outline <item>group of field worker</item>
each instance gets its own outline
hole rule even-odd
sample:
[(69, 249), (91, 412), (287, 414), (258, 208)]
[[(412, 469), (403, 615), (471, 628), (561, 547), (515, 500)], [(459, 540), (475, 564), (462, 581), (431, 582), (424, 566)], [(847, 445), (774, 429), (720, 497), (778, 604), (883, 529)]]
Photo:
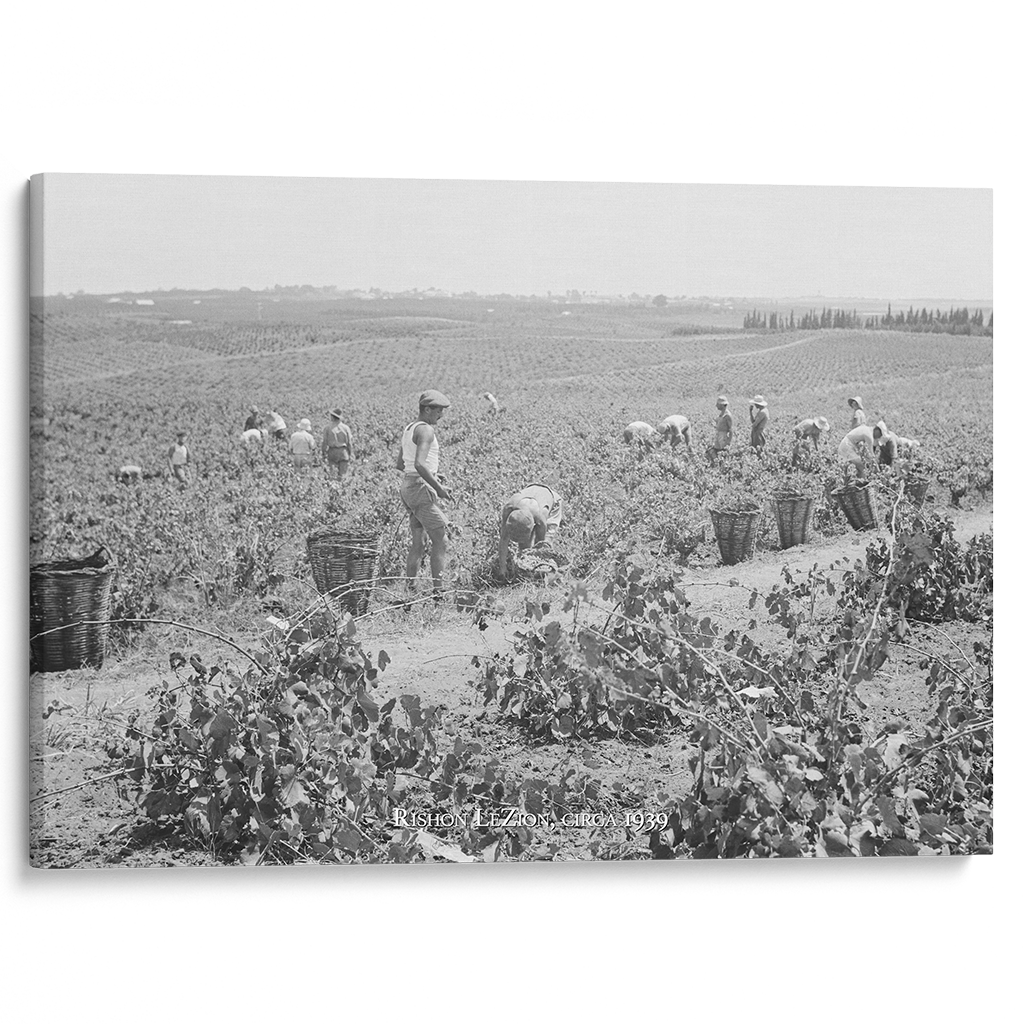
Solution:
[[(914, 439), (901, 437), (889, 429), (881, 418), (874, 426), (868, 426), (861, 396), (853, 396), (847, 400), (852, 412), (850, 430), (839, 443), (838, 456), (845, 471), (855, 471), (859, 479), (865, 478), (868, 457), (877, 457), (882, 465), (892, 465), (900, 449), (919, 448), (920, 442)], [(624, 430), (624, 442), (650, 449), (658, 442), (669, 441), (673, 448), (685, 441), (687, 450), (692, 450), (692, 433), (690, 421), (680, 413), (666, 417), (656, 427), (644, 421), (632, 421)], [(706, 454), (712, 463), (732, 447), (734, 436), (734, 421), (728, 398), (721, 394), (717, 399), (713, 441)], [(750, 447), (757, 451), (762, 451), (766, 443), (766, 431), (770, 418), (765, 397), (756, 394), (749, 402)], [(800, 420), (793, 430), (798, 447), (810, 443), (817, 451), (822, 435), (831, 430), (828, 419), (821, 415)], [(794, 464), (798, 456), (794, 451)]]
[[(452, 495), (440, 473), (440, 445), (434, 428), (451, 402), (442, 392), (430, 389), (419, 394), (418, 417), (403, 427), (395, 465), (401, 473), (399, 492), (409, 518), (411, 541), (406, 563), (406, 575), (410, 585), (415, 579), (424, 555), (428, 553), (435, 601), (441, 600), (442, 579), (447, 553), (447, 518), (438, 501), (451, 501)], [(547, 484), (533, 482), (507, 499), (499, 515), (498, 579), (507, 579), (511, 546), (516, 544), (521, 551), (544, 546), (562, 522), (562, 498)], [(864, 479), (868, 458), (877, 457), (882, 464), (892, 464), (901, 448), (917, 448), (920, 442), (894, 434), (882, 420), (868, 426), (861, 396), (847, 399), (852, 412), (850, 428), (838, 445), (838, 455), (845, 472)], [(340, 480), (346, 476), (353, 457), (353, 437), (339, 406), (327, 413), (329, 420), (318, 443), (309, 420), (303, 417), (287, 441), (295, 468), (308, 468), (319, 448), (331, 479)], [(655, 426), (642, 421), (633, 421), (624, 429), (625, 442), (651, 449), (658, 441), (692, 450), (694, 441), (691, 423), (683, 414), (672, 414)], [(717, 397), (713, 439), (706, 456), (714, 463), (730, 449), (734, 438), (734, 421), (727, 396)], [(286, 422), (274, 408), (263, 421), (257, 406), (253, 405), (245, 422), (242, 437), (247, 444), (271, 436), (282, 441), (286, 435)], [(750, 445), (758, 453), (764, 448), (770, 419), (765, 398), (757, 394), (749, 401)], [(167, 454), (169, 470), (180, 488), (190, 486), (189, 453), (182, 430)], [(812, 444), (817, 450), (822, 435), (831, 429), (825, 416), (815, 416), (798, 422), (793, 430), (798, 446)], [(142, 472), (138, 465), (122, 466), (117, 477), (125, 483), (141, 480)], [(490, 392), (483, 393), (491, 413), (502, 411), (499, 402)]]
[(341, 480), (346, 476), (353, 456), (353, 441), (351, 429), (343, 422), (343, 412), (340, 407), (333, 408), (327, 415), (329, 421), (319, 442), (313, 435), (311, 421), (305, 417), (298, 421), (295, 431), (288, 435), (286, 422), (276, 409), (271, 409), (264, 417), (257, 405), (251, 405), (240, 439), (247, 444), (262, 441), (269, 436), (277, 440), (286, 440), (294, 468), (303, 469), (312, 465), (315, 453), (319, 451), (326, 466), (328, 477), (333, 480)]

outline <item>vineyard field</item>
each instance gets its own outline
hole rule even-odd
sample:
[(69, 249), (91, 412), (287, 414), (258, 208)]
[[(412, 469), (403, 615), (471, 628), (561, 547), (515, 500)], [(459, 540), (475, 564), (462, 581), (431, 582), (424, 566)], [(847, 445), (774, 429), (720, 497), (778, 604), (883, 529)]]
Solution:
[[(87, 296), (32, 301), (29, 549), (33, 562), (108, 550), (116, 560), (110, 655), (102, 669), (32, 675), (33, 863), (42, 866), (380, 860), (936, 855), (991, 852), (992, 338), (871, 330), (739, 331), (743, 312), (489, 299), (294, 300), (255, 293), (231, 296), (163, 294), (144, 306)], [(445, 602), (403, 608), (408, 528), (394, 473), (395, 448), (424, 388), (441, 389), (452, 401), (440, 423), (441, 469), (452, 492)], [(502, 587), (495, 578), (498, 515), (505, 498), (534, 480), (558, 489), (566, 508), (555, 572)], [(878, 507), (877, 528), (854, 534), (830, 494), (843, 482), (835, 449), (850, 423), (849, 396), (862, 395), (867, 417), (922, 443), (911, 461), (870, 469)], [(380, 537), (380, 583), (363, 618), (326, 613), (313, 590), (305, 537), (326, 525)], [(242, 425), (252, 404), (322, 432), (337, 405), (354, 433), (354, 468), (341, 484), (293, 468), (283, 442), (242, 443)], [(752, 560), (723, 566), (708, 510), (747, 503), (760, 510)], [(517, 826), (395, 828), (395, 809), (451, 813), (515, 805)], [(772, 508), (778, 490), (802, 491), (816, 500), (808, 542), (781, 549)], [(624, 425), (680, 412), (692, 422), (693, 449), (627, 445)], [(717, 395), (731, 399), (737, 438), (727, 458), (709, 465)], [(166, 452), (178, 429), (187, 431), (193, 484), (181, 491), (169, 479)], [(749, 449), (748, 399), (764, 394), (771, 414), (766, 450)], [(819, 450), (794, 451), (794, 424), (814, 415), (830, 420)], [(575, 813), (641, 823), (609, 834), (558, 824)], [(904, 490), (918, 474), (930, 481), (923, 507), (913, 507)], [(145, 479), (127, 487), (116, 479), (121, 465), (139, 465)], [(247, 812), (258, 765), (267, 800)], [(276, 825), (266, 833), (253, 824), (273, 804)], [(298, 642), (279, 623), (302, 623)], [(114, 818), (124, 835), (102, 841)], [(203, 772), (221, 758), (216, 784)]]

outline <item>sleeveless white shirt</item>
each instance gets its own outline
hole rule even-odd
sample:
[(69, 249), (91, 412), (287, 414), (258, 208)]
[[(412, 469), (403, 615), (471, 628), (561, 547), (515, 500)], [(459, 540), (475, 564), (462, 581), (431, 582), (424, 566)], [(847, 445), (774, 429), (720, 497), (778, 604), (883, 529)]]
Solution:
[[(416, 427), (425, 422), (419, 420), (411, 423), (405, 428), (402, 437), (402, 448), (405, 475), (420, 476), (415, 467), (417, 446), (413, 438), (413, 434)], [(437, 474), (439, 463), (439, 444), (435, 433), (425, 460), (425, 466), (433, 475)]]

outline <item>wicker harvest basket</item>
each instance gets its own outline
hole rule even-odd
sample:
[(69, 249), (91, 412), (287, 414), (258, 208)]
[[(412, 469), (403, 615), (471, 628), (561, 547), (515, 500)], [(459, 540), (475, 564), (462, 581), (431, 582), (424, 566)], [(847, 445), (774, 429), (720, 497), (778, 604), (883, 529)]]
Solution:
[(831, 492), (838, 502), (852, 527), (856, 530), (876, 529), (878, 524), (875, 500), (874, 487), (870, 484), (851, 484)]
[(357, 535), (334, 531), (325, 531), (307, 536), (307, 551), (316, 587), (321, 594), (337, 598), (345, 609), (355, 616), (366, 613), (370, 592), (376, 584), (378, 572), (379, 536)]
[(776, 519), (780, 541), (780, 546), (784, 549), (806, 542), (815, 502), (814, 496), (802, 493), (780, 491), (773, 495)]
[(103, 547), (89, 558), (44, 562), (30, 568), (30, 654), (32, 671), (50, 672), (102, 665), (109, 631), (108, 619), (114, 564)]
[(745, 508), (711, 509), (710, 513), (723, 564), (730, 565), (752, 558), (754, 540), (761, 515), (760, 509), (756, 507)]
[(909, 477), (905, 483), (904, 492), (907, 498), (917, 507), (922, 507), (924, 503), (929, 487), (930, 483), (929, 479), (924, 477)]

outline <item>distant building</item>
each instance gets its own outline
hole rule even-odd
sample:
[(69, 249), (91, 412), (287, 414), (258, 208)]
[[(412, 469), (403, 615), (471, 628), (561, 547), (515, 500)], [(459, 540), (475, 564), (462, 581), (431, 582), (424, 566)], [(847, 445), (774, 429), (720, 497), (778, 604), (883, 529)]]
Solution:
[(136, 299), (135, 302), (138, 305), (147, 306), (151, 306), (155, 305), (154, 300), (150, 299)]

